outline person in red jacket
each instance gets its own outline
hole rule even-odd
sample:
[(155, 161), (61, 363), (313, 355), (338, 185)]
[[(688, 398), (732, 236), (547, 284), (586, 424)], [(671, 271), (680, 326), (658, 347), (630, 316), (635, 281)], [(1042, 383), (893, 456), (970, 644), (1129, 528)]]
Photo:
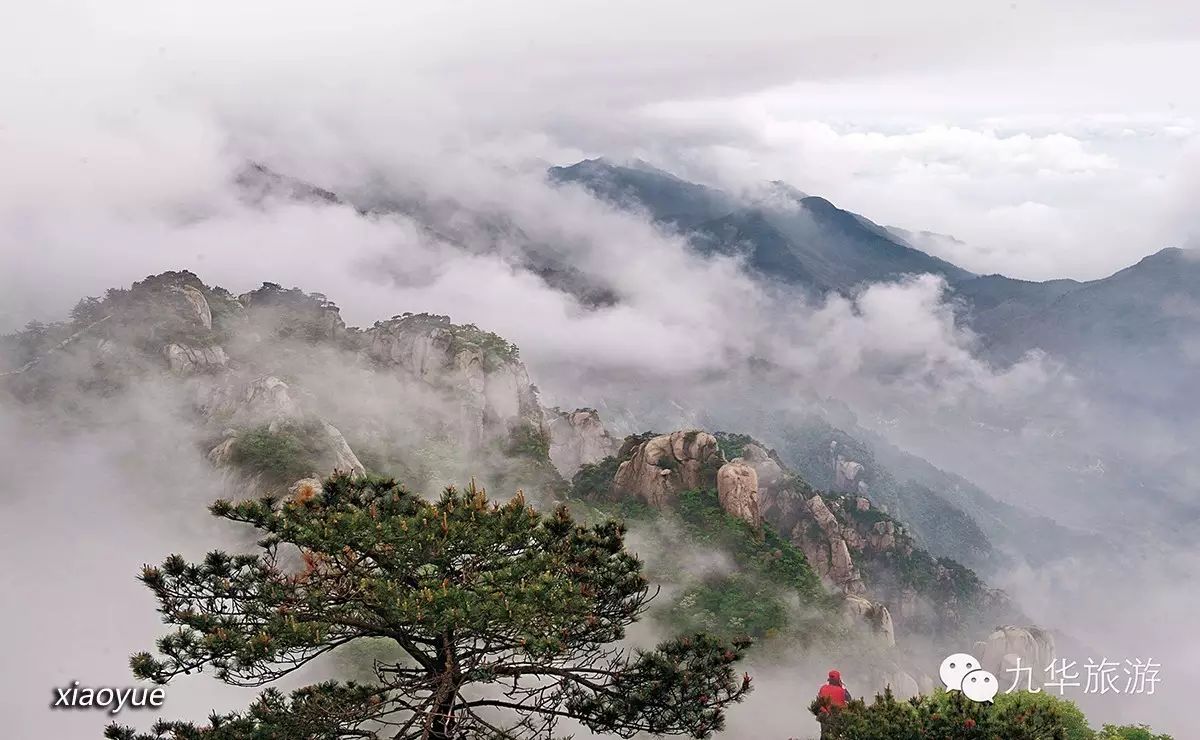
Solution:
[(830, 670), (828, 676), (828, 682), (820, 688), (817, 699), (827, 699), (830, 705), (821, 707), (820, 712), (817, 718), (822, 727), (822, 738), (826, 737), (825, 719), (829, 716), (831, 707), (843, 708), (852, 698), (849, 692), (842, 683), (840, 672), (836, 670)]
[(841, 678), (840, 672), (836, 670), (830, 670), (828, 676), (828, 683), (822, 686), (818, 693), (819, 698), (827, 698), (832, 706), (841, 707), (845, 706), (852, 698), (848, 690), (843, 686)]

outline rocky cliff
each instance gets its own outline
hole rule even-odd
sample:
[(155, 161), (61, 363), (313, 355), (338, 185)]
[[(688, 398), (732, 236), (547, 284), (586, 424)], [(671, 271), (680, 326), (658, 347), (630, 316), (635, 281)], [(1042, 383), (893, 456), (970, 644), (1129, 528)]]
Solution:
[(617, 453), (620, 461), (613, 484), (616, 491), (636, 496), (657, 509), (665, 508), (682, 491), (701, 487), (723, 460), (715, 438), (709, 432), (693, 431), (676, 431), (670, 434), (628, 438)]
[[(731, 552), (742, 573), (693, 581), (673, 607), (704, 629), (756, 630), (768, 638), (791, 619), (793, 638), (802, 641), (844, 626), (886, 650), (899, 650), (911, 636), (969, 635), (982, 623), (1020, 622), (1005, 599), (956, 562), (932, 557), (873, 499), (866, 469), (855, 460), (830, 454), (833, 490), (817, 491), (766, 446), (745, 435), (691, 429), (613, 439), (594, 409), (543, 409), (516, 347), (492, 333), (431, 314), (401, 314), (363, 329), (345, 325), (337, 306), (325, 297), (269, 283), (236, 297), (188, 272), (172, 271), (79, 303), (68, 322), (31, 328), (2, 342), (8, 364), (0, 390), (23, 404), (53, 402), (77, 415), (91, 407), (86, 399), (114, 397), (145, 382), (170, 387), (189, 409), (203, 453), (241, 491), (313, 495), (331, 470), (384, 472), (429, 489), (475, 474), (489, 476), (502, 490), (541, 485), (546, 502), (564, 493), (560, 475), (573, 477), (570, 496), (583, 500), (634, 503), (664, 520), (678, 516), (690, 541), (678, 543), (680, 553), (696, 546)], [(1014, 655), (1040, 660), (1054, 651), (1033, 631), (1006, 627), (989, 635), (980, 649), (990, 662), (1001, 666)], [(884, 681), (906, 690), (924, 679), (892, 662)], [(790, 588), (805, 611), (772, 594)]]
[(545, 425), (550, 437), (550, 458), (557, 469), (564, 477), (571, 478), (583, 464), (592, 464), (617, 453), (621, 443), (611, 436), (601, 421), (598, 412), (590, 407), (567, 412), (554, 408), (545, 410)]
[(860, 488), (854, 493), (816, 491), (786, 466), (772, 450), (744, 435), (688, 430), (662, 434), (647, 434), (628, 437), (614, 458), (583, 466), (575, 480), (577, 492), (587, 497), (610, 496), (641, 501), (658, 510), (671, 511), (685, 492), (710, 488), (723, 511), (757, 531), (765, 527), (776, 532), (801, 551), (827, 591), (842, 599), (843, 611), (894, 645), (898, 635), (978, 635), (996, 621), (1015, 618), (1017, 613), (1003, 593), (989, 588), (970, 570), (950, 560), (934, 558), (918, 546), (905, 527), (875, 505)]
[[(268, 283), (239, 297), (207, 285), (191, 272), (167, 272), (80, 302), (67, 323), (31, 328), (4, 341), (5, 354), (20, 372), (11, 372), (1, 390), (27, 402), (45, 400), (78, 405), (91, 394), (117, 394), (147, 380), (176, 388), (193, 408), (209, 460), (233, 473), (241, 490), (285, 489), (297, 478), (343, 470), (362, 474), (368, 467), (353, 447), (360, 443), (371, 452), (399, 446), (398, 458), (377, 456), (378, 472), (410, 473), (419, 467), (433, 480), (454, 476), (453, 462), (471, 456), (505, 458), (516, 440), (538, 438), (546, 432), (536, 391), (513, 345), (472, 325), (454, 325), (447, 316), (401, 314), (364, 330), (346, 326), (336, 305), (323, 296)], [(575, 454), (580, 460), (606, 450), (598, 440), (581, 441)]]

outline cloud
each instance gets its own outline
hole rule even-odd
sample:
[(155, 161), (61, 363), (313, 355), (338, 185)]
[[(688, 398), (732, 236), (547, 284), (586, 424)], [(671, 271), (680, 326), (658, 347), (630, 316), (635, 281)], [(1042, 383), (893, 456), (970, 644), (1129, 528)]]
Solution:
[[(958, 239), (928, 243), (934, 253), (978, 273), (1002, 273), (1026, 279), (1102, 278), (1164, 247), (1182, 244), (1194, 228), (1174, 211), (1198, 168), (1188, 153), (1195, 145), (1190, 137), (1166, 137), (1164, 120), (1130, 129), (1118, 118), (1108, 120), (1101, 135), (1096, 119), (1081, 121), (1069, 118), (965, 120), (959, 123), (828, 120), (811, 117), (815, 111), (787, 112), (765, 95), (738, 99), (660, 103), (640, 112), (655, 140), (645, 144), (626, 142), (635, 152), (695, 179), (737, 189), (765, 180), (782, 179), (880, 223), (947, 234)], [(1113, 130), (1130, 130), (1130, 137), (1117, 138)]]
[[(67, 1), (15, 4), (0, 12), (0, 245), (0, 332), (63, 316), (73, 301), (163, 270), (185, 268), (237, 292), (269, 280), (327, 293), (360, 326), (407, 310), (446, 313), (517, 341), (548, 401), (591, 400), (610, 390), (717, 403), (759, 390), (779, 405), (821, 393), (882, 414), (906, 412), (935, 430), (906, 439), (938, 460), (988, 474), (1003, 494), (1037, 500), (1053, 486), (1030, 474), (1046, 461), (991, 448), (992, 436), (946, 442), (968, 424), (1021, 427), (1036, 412), (1072, 418), (1081, 402), (1062, 373), (1041, 357), (998, 369), (979, 359), (974, 337), (956, 326), (941, 283), (931, 277), (866, 287), (857, 295), (812, 303), (750, 283), (733, 262), (690, 256), (679, 237), (540, 179), (543, 166), (595, 154), (638, 155), (697, 179), (737, 186), (780, 177), (882, 223), (955, 235), (942, 254), (974, 270), (1032, 277), (1101, 276), (1165, 245), (1195, 237), (1197, 97), (1173, 71), (1196, 67), (1196, 8), (1180, 3), (1140, 9), (1134, 23), (1120, 2), (974, 3), (927, 0), (900, 5), (755, 2), (736, 4), (582, 2), (567, 15), (551, 2), (477, 3), (290, 2), (104, 5)], [(449, 204), (462, 215), (439, 220), (472, 250), (401, 215), (362, 217), (351, 208), (271, 201), (259, 208), (240, 201), (229, 180), (250, 158), (344, 192)], [(95, 480), (139, 449), (86, 440), (38, 455), (9, 442), (23, 437), (12, 426), (0, 433), (16, 467), (35, 459), (56, 470), (52, 488), (95, 493), (87, 513), (121, 487)], [(616, 305), (590, 309), (525, 268), (518, 246), (543, 244), (621, 299)], [(71, 503), (57, 498), (10, 521), (27, 530)], [(90, 475), (69, 475), (49, 462), (75, 458)], [(213, 484), (198, 474), (168, 479), (179, 487)], [(111, 570), (128, 574), (131, 554), (123, 551)], [(22, 476), (18, 490), (46, 485)]]

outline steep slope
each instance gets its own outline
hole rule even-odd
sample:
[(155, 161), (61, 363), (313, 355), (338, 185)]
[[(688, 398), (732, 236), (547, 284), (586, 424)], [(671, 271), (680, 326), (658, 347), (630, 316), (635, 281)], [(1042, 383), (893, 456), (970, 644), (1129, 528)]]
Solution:
[[(131, 403), (146, 387), (159, 387), (195, 432), (196, 452), (227, 473), (227, 495), (312, 495), (329, 471), (390, 473), (431, 494), (446, 483), (477, 477), (499, 491), (522, 489), (544, 504), (567, 497), (577, 506), (623, 517), (649, 535), (647, 554), (657, 553), (651, 572), (672, 590), (657, 616), (678, 628), (747, 633), (788, 646), (858, 646), (873, 684), (912, 693), (931, 682), (907, 650), (909, 639), (979, 639), (997, 622), (1020, 618), (1010, 603), (965, 567), (920, 549), (904, 526), (863, 495), (817, 492), (769, 449), (746, 436), (691, 431), (633, 436), (617, 445), (593, 409), (542, 409), (516, 347), (493, 334), (429, 314), (402, 314), (364, 329), (348, 326), (328, 298), (271, 283), (239, 296), (205, 284), (191, 272), (173, 271), (79, 302), (70, 321), (34, 328), (3, 341), (13, 372), (0, 380), (0, 402), (34, 409), (50, 423), (100, 424), (110, 403)], [(555, 464), (574, 481), (566, 487)]]
[(807, 196), (783, 183), (772, 183), (764, 190), (741, 199), (646, 166), (622, 166), (599, 158), (549, 170), (552, 181), (576, 183), (617, 206), (645, 210), (654, 220), (670, 225), (691, 236), (699, 252), (743, 255), (749, 268), (762, 276), (818, 290), (848, 291), (863, 282), (897, 278), (906, 274), (935, 273), (955, 282), (972, 277), (970, 272), (913, 248), (887, 230), (820, 197)]
[(599, 197), (621, 207), (643, 209), (657, 221), (686, 228), (731, 212), (736, 208), (735, 199), (720, 190), (685, 181), (671, 174), (642, 163), (631, 166), (618, 166), (602, 158), (580, 161), (566, 167), (553, 167), (548, 170), (548, 177), (555, 182), (580, 184)]
[[(1063, 289), (1060, 283), (1041, 284), (1043, 294), (1022, 303), (1029, 307), (1024, 315), (1007, 321), (993, 316), (1004, 304), (991, 308), (976, 305), (977, 321), (987, 329), (988, 346), (1000, 357), (1009, 358), (1036, 346), (1068, 361), (1083, 377), (1113, 393), (1131, 393), (1150, 399), (1162, 413), (1179, 412), (1181, 383), (1186, 383), (1197, 359), (1200, 342), (1200, 255), (1170, 247), (1106, 278)], [(1159, 382), (1152, 388), (1142, 381), (1152, 365)]]
[[(918, 546), (904, 526), (860, 493), (819, 492), (782, 463), (778, 455), (745, 435), (686, 430), (665, 434), (649, 433), (627, 437), (617, 454), (583, 466), (572, 479), (572, 495), (586, 501), (639, 502), (657, 512), (678, 513), (705, 500), (768, 538), (780, 538), (804, 553), (809, 569), (829, 592), (844, 597), (843, 608), (859, 608), (861, 598), (880, 606), (894, 636), (942, 637), (975, 634), (995, 623), (1021, 617), (1002, 593), (987, 588), (972, 571), (947, 558), (935, 558)], [(810, 584), (803, 589), (811, 593), (811, 575), (797, 575)]]
[(445, 316), (404, 314), (363, 329), (345, 326), (337, 307), (323, 296), (268, 283), (239, 297), (205, 285), (189, 271), (155, 275), (126, 289), (110, 290), (105, 297), (82, 300), (68, 323), (34, 328), (5, 340), (16, 365), (30, 368), (6, 377), (0, 391), (19, 404), (43, 404), (48, 411), (70, 410), (81, 424), (104, 413), (104, 403), (135, 395), (142, 384), (158, 384), (190, 410), (203, 454), (230, 473), (230, 484), (241, 491), (280, 492), (300, 477), (326, 474), (335, 469), (361, 473), (367, 469), (400, 476), (422, 491), (474, 475), (503, 487), (530, 487), (551, 495), (564, 484), (550, 463), (542, 409), (515, 346), (472, 325), (455, 325)]
[(999, 573), (1016, 562), (1041, 563), (1057, 559), (1087, 543), (1090, 534), (1069, 530), (1051, 520), (998, 501), (966, 479), (943, 470), (888, 443), (880, 436), (844, 420), (839, 428), (817, 413), (781, 420), (775, 433), (780, 441), (781, 456), (795, 466), (797, 472), (816, 487), (827, 490), (869, 495), (883, 510), (907, 524), (914, 538), (934, 555), (953, 558), (985, 574)]

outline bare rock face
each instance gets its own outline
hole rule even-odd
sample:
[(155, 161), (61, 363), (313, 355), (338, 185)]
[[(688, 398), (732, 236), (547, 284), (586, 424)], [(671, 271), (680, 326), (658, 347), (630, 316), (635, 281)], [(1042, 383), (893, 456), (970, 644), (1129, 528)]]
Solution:
[(174, 375), (185, 376), (200, 373), (209, 373), (219, 371), (228, 365), (229, 359), (222, 347), (218, 345), (203, 347), (194, 347), (176, 343), (172, 343), (163, 348), (163, 352), (168, 364), (169, 369)]
[(717, 486), (719, 503), (726, 512), (741, 519), (754, 526), (759, 526), (762, 522), (759, 506), (758, 493), (758, 476), (755, 468), (743, 462), (741, 457), (722, 465), (717, 474)]
[(895, 633), (893, 621), (890, 613), (886, 606), (857, 595), (847, 595), (843, 603), (843, 612), (852, 624), (864, 624), (888, 646), (895, 646)]
[(569, 412), (563, 412), (556, 409), (547, 410), (545, 426), (550, 436), (550, 458), (559, 473), (569, 479), (582, 465), (594, 463), (617, 452), (620, 445), (606, 430), (596, 410), (588, 407)]
[(759, 484), (762, 489), (772, 489), (779, 485), (786, 477), (786, 473), (779, 461), (773, 454), (754, 443), (744, 445), (741, 458), (742, 462), (752, 467), (756, 472)]
[(341, 432), (335, 427), (327, 422), (321, 422), (328, 439), (329, 448), (334, 460), (333, 469), (355, 475), (365, 475), (366, 471), (365, 467), (350, 447)]
[(792, 540), (802, 549), (810, 563), (827, 586), (836, 589), (845, 594), (863, 594), (866, 589), (860, 573), (852, 558), (846, 534), (855, 535), (852, 529), (843, 527), (837, 518), (819, 495), (815, 495), (805, 503), (812, 520), (798, 522), (792, 533)]
[(465, 446), (474, 450), (490, 440), (501, 438), (519, 424), (541, 426), (542, 414), (535, 389), (530, 382), (526, 368), (516, 357), (513, 349), (497, 337), (472, 327), (455, 326), (446, 316), (406, 315), (376, 324), (365, 333), (367, 356), (379, 364), (400, 370), (415, 380), (445, 391), (459, 406)]
[(171, 290), (182, 297), (189, 307), (196, 321), (207, 330), (211, 330), (213, 326), (211, 310), (207, 300), (202, 292), (191, 285), (183, 285), (181, 286), (173, 286)]
[(980, 659), (984, 668), (1002, 677), (1008, 669), (1016, 669), (1018, 664), (1023, 668), (1032, 668), (1035, 676), (1056, 660), (1056, 651), (1055, 642), (1052, 635), (1036, 627), (1000, 626), (984, 640), (975, 644), (976, 654)]
[(835, 471), (834, 491), (858, 491), (857, 480), (866, 468), (856, 461), (846, 459), (839, 455), (834, 460)]
[(896, 547), (896, 528), (894, 522), (890, 521), (881, 521), (875, 523), (869, 532), (868, 536), (867, 543), (872, 550), (879, 552), (889, 551)]
[(721, 455), (715, 436), (703, 431), (677, 431), (670, 434), (657, 436), (637, 445), (629, 458), (620, 464), (614, 480), (614, 489), (638, 496), (656, 508), (662, 508), (681, 491), (699, 487), (703, 484), (702, 473), (706, 465), (720, 461)]
[(263, 376), (241, 385), (224, 385), (216, 387), (202, 406), (207, 416), (225, 421), (242, 420), (249, 422), (258, 422), (297, 417), (301, 415), (301, 409), (292, 397), (288, 384), (274, 376)]
[(890, 688), (897, 699), (904, 700), (916, 696), (921, 693), (920, 682), (909, 673), (898, 668), (887, 672), (878, 680), (881, 685)]
[(453, 336), (449, 327), (434, 326), (422, 327), (401, 318), (385, 322), (381, 322), (367, 332), (368, 343), (367, 350), (370, 357), (385, 364), (401, 368), (419, 379), (434, 382), (443, 377), (453, 358), (452, 351)]

